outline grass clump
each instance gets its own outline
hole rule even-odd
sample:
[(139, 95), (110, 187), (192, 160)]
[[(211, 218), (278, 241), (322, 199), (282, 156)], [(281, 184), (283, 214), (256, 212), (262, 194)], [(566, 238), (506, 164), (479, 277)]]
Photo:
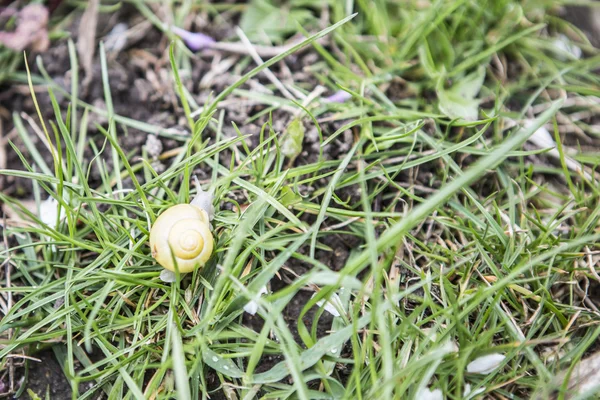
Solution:
[[(597, 225), (600, 214), (596, 176), (597, 155), (580, 148), (597, 146), (597, 52), (577, 29), (553, 15), (556, 7), (545, 2), (477, 1), (394, 2), (360, 1), (325, 4), (292, 0), (286, 9), (265, 1), (239, 6), (186, 3), (169, 5), (175, 24), (188, 12), (205, 12), (215, 20), (237, 12), (244, 26), (258, 26), (257, 15), (269, 15), (268, 21), (302, 20), (307, 39), (255, 68), (256, 59), (243, 55), (240, 79), (204, 102), (186, 85), (196, 58), (178, 41), (170, 50), (174, 93), (178, 94), (188, 134), (182, 135), (114, 112), (105, 47), (99, 47), (104, 111), (77, 98), (77, 84), (67, 93), (38, 62), (39, 75), (12, 74), (11, 79), (46, 85), (54, 117), (50, 122), (38, 111), (51, 163), (31, 141), (19, 113), (12, 116), (23, 147), (13, 146), (25, 168), (0, 170), (0, 174), (32, 181), (35, 210), (28, 209), (20, 199), (0, 193), (0, 199), (13, 216), (2, 221), (4, 243), (0, 248), (4, 289), (0, 366), (9, 370), (16, 355), (35, 355), (38, 350), (51, 347), (72, 387), (73, 398), (167, 398), (195, 399), (216, 396), (245, 399), (419, 398), (419, 393), (438, 390), (451, 400), (474, 396), (527, 398), (537, 391), (561, 390), (554, 376), (596, 350), (598, 323)], [(175, 203), (188, 202), (193, 195), (192, 176), (202, 171), (220, 206), (213, 222), (216, 252), (207, 266), (170, 284), (163, 282), (147, 245), (149, 229), (158, 214)], [(177, 140), (161, 173), (142, 152), (129, 154), (120, 143), (128, 128)], [(261, 130), (251, 134), (243, 124), (226, 133), (231, 110), (221, 105), (229, 99), (251, 101), (261, 107), (244, 122), (260, 122)], [(303, 47), (319, 57), (284, 80), (276, 69)], [(469, 363), (491, 353), (505, 356), (489, 373), (473, 373)], [(89, 138), (87, 120), (92, 113), (107, 116), (107, 123), (95, 125), (103, 146)], [(558, 145), (554, 153), (533, 144), (544, 128)], [(135, 3), (142, 16), (164, 30), (150, 4)], [(287, 37), (290, 29), (270, 26), (265, 33), (275, 44)], [(325, 102), (325, 92), (349, 92), (348, 102)], [(559, 39), (578, 46), (586, 56), (581, 58), (556, 44)], [(73, 43), (69, 45), (73, 72), (78, 68)], [(258, 313), (251, 317), (243, 308), (252, 300)], [(55, 94), (67, 97), (70, 106), (63, 110)], [(269, 91), (252, 91), (248, 83), (257, 82)], [(249, 38), (257, 43), (265, 37), (252, 30)], [(98, 182), (92, 186), (91, 170), (100, 171)], [(89, 146), (95, 157), (84, 157)]]

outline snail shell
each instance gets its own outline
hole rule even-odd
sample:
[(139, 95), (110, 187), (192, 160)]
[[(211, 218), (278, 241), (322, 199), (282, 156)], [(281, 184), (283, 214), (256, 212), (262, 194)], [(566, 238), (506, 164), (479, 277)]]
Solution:
[(213, 237), (210, 231), (209, 217), (206, 211), (192, 204), (179, 204), (169, 208), (158, 217), (151, 229), (149, 238), (152, 255), (161, 266), (171, 271), (178, 269), (180, 273), (186, 273), (204, 265), (210, 257), (213, 249)]

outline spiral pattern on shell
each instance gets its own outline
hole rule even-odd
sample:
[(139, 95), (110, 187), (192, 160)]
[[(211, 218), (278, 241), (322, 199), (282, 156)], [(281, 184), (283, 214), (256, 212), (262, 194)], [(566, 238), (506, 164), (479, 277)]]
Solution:
[(158, 217), (150, 231), (150, 244), (152, 255), (160, 265), (169, 270), (175, 271), (175, 262), (180, 273), (186, 273), (204, 265), (210, 257), (213, 249), (213, 238), (209, 228), (209, 218), (207, 212), (191, 204), (181, 204), (169, 208)]

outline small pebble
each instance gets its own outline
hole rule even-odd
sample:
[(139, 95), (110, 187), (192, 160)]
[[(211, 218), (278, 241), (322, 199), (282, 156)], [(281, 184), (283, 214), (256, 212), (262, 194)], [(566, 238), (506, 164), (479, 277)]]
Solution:
[(156, 160), (151, 163), (152, 168), (154, 169), (157, 174), (160, 174), (165, 171), (166, 167), (165, 166), (161, 161), (157, 160)]
[(145, 146), (150, 157), (154, 158), (158, 157), (161, 153), (163, 149), (163, 147), (162, 143), (159, 138), (155, 135), (149, 134), (147, 137)]

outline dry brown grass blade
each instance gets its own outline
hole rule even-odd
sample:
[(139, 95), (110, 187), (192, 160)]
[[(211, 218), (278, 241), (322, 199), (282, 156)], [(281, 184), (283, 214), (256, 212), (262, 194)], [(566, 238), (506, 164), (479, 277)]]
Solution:
[(82, 83), (84, 90), (87, 88), (93, 77), (93, 61), (95, 46), (95, 40), (98, 16), (98, 10), (99, 0), (90, 0), (86, 9), (82, 16), (78, 31), (77, 50), (80, 60), (80, 61), (85, 73), (85, 77)]

